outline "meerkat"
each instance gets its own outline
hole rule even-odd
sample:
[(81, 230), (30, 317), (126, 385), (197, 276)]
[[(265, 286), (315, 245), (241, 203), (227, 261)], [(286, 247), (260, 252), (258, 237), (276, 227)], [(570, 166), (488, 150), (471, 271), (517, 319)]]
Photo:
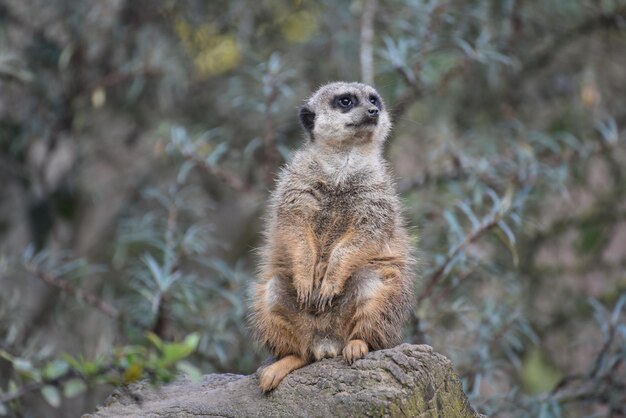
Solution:
[(321, 87), (306, 102), (298, 114), (306, 135), (306, 141), (280, 173), (270, 199), (263, 244), (260, 250), (260, 270), (252, 294), (251, 325), (258, 341), (272, 353), (276, 361), (258, 370), (261, 389), (265, 392), (275, 389), (287, 374), (314, 361), (341, 355), (351, 364), (371, 351), (391, 347), (401, 342), (402, 325), (411, 308), (413, 287), (409, 237), (403, 221), (400, 202), (382, 152), (383, 144), (391, 128), (390, 116), (380, 95), (370, 86), (355, 82), (334, 82)]

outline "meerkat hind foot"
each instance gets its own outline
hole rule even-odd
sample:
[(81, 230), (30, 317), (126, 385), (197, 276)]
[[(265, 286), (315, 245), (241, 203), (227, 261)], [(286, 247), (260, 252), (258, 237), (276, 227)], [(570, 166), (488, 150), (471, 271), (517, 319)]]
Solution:
[(347, 363), (352, 364), (354, 361), (364, 357), (369, 351), (367, 343), (365, 341), (358, 339), (354, 339), (349, 341), (343, 350), (343, 356)]
[(258, 371), (259, 376), (260, 386), (263, 392), (268, 392), (276, 388), (285, 377), (291, 372), (306, 365), (306, 361), (295, 355), (289, 355), (263, 368)]

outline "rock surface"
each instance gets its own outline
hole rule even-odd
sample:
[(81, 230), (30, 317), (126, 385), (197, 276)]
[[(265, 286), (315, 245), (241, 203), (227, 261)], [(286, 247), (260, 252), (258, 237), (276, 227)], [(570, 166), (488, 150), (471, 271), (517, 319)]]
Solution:
[(114, 392), (94, 414), (87, 414), (82, 418), (111, 417), (344, 417), (352, 416), (381, 417), (447, 417), (452, 418), (479, 417), (470, 406), (448, 359), (432, 350), (430, 346), (404, 344), (394, 348), (373, 352), (349, 366), (341, 358), (320, 361), (298, 370), (287, 376), (277, 389), (266, 395), (260, 391), (256, 374), (247, 376), (230, 374), (208, 375), (198, 382), (182, 379), (158, 389), (152, 389), (144, 384), (132, 385), (129, 390)]

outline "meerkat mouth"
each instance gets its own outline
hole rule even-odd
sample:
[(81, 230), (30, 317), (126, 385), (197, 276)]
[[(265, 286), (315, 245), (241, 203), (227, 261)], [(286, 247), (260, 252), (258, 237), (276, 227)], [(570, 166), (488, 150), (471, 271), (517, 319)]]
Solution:
[(352, 127), (356, 128), (366, 126), (376, 126), (378, 121), (379, 120), (371, 118), (367, 118), (357, 123), (351, 123), (344, 125), (347, 127)]

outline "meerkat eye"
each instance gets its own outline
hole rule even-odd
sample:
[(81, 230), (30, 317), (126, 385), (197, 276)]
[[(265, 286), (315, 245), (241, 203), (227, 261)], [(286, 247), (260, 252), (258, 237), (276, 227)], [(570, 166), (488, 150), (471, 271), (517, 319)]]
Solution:
[(338, 98), (338, 103), (340, 107), (344, 108), (348, 108), (353, 105), (353, 102), (351, 98), (345, 96), (343, 97)]
[(380, 105), (380, 101), (378, 97), (374, 95), (371, 95), (369, 99), (370, 103), (371, 103), (377, 107), (381, 106)]

